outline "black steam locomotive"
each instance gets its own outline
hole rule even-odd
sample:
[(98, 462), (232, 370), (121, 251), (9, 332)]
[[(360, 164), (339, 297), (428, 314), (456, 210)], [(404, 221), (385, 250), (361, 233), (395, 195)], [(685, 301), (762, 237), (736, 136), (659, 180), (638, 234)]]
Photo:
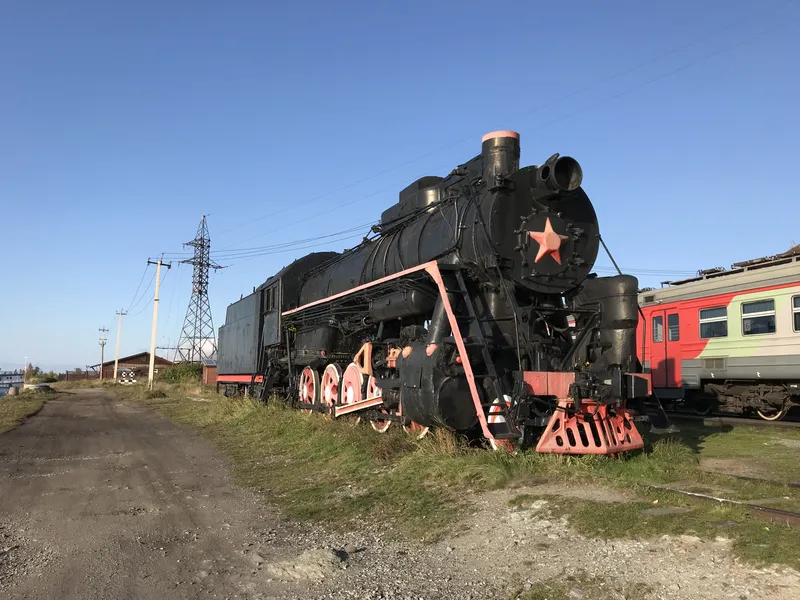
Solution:
[(293, 262), (230, 307), (219, 333), (218, 383), (229, 394), (244, 392), (265, 399), (276, 394), (303, 411), (367, 420), (377, 432), (387, 431), (394, 423), (421, 437), (433, 427), (442, 427), (508, 449), (536, 444), (540, 452), (614, 453), (643, 446), (625, 402), (650, 395), (650, 376), (640, 373), (635, 351), (638, 281), (631, 276), (598, 277), (591, 273), (601, 241), (594, 206), (582, 188), (582, 169), (576, 160), (555, 154), (538, 166), (519, 167), (519, 135), (508, 130), (484, 135), (481, 154), (454, 169), (447, 177), (423, 177), (399, 193), (399, 203), (384, 211), (372, 237), (349, 251), (312, 253)]

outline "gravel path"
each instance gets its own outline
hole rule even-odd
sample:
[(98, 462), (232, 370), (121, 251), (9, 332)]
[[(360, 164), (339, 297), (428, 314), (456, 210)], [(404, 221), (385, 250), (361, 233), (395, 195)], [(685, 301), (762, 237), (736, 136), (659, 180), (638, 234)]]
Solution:
[[(509, 598), (512, 590), (523, 591), (540, 580), (581, 572), (609, 580), (608, 598), (624, 598), (623, 585), (646, 582), (654, 599), (717, 598), (781, 600), (800, 597), (800, 574), (787, 569), (757, 570), (734, 563), (726, 540), (705, 542), (689, 537), (616, 542), (588, 539), (571, 531), (565, 522), (549, 515), (547, 503), (538, 502), (523, 511), (507, 508), (508, 492), (497, 492), (476, 498), (476, 509), (461, 535), (432, 545), (393, 542), (377, 528), (334, 535), (318, 527), (288, 523), (254, 494), (240, 488), (230, 480), (225, 459), (199, 436), (160, 417), (145, 406), (118, 400), (102, 390), (86, 390), (52, 399), (37, 416), (0, 437), (0, 598), (50, 599), (227, 598), (265, 599), (314, 598), (476, 599)], [(611, 501), (625, 500), (605, 490), (561, 490), (576, 497), (596, 496)], [(591, 598), (579, 586), (569, 592), (573, 598)]]

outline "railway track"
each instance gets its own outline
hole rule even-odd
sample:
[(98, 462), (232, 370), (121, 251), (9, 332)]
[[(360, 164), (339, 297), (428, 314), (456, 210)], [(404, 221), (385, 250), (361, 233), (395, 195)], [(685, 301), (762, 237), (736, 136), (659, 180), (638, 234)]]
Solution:
[[(800, 529), (800, 512), (765, 506), (760, 504), (714, 496), (697, 492), (693, 492), (660, 485), (644, 484), (645, 487), (715, 502), (738, 505), (754, 511), (754, 515), (771, 522), (776, 522)], [(719, 474), (748, 482), (769, 484), (779, 486), (785, 486), (796, 489), (800, 489), (800, 483), (794, 482), (786, 482), (733, 474)]]
[(772, 522), (788, 525), (795, 528), (800, 528), (800, 512), (796, 512), (757, 504), (704, 494), (697, 492), (692, 492), (662, 485), (642, 484), (643, 486), (648, 488), (687, 496), (720, 503), (738, 505), (754, 511), (754, 515)]
[(742, 480), (747, 481), (759, 483), (763, 483), (780, 486), (787, 486), (787, 487), (800, 489), (800, 483), (792, 482), (785, 482), (754, 477), (744, 476), (743, 475), (725, 474), (726, 476), (731, 477)]

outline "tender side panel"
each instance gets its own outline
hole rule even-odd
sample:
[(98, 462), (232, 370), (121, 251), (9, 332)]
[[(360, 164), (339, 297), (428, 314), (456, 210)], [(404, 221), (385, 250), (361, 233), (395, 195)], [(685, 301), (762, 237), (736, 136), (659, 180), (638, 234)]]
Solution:
[(228, 306), (225, 324), (220, 328), (218, 358), (218, 375), (256, 373), (259, 345), (258, 340), (261, 327), (261, 292), (257, 291)]

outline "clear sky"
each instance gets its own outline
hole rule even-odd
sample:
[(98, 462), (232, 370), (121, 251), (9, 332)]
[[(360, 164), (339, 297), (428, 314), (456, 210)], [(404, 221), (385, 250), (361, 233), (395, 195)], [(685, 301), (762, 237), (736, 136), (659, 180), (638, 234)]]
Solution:
[[(3, 281), (0, 296), (0, 368), (20, 366), (25, 358), (45, 368), (70, 368), (99, 362), (98, 327), (111, 328), (105, 357), (114, 356), (115, 310), (131, 308), (122, 328), (122, 355), (149, 348), (154, 266), (142, 278), (148, 257), (182, 251), (206, 213), (218, 262), (229, 267), (212, 276), (210, 294), (215, 328), (223, 323), (226, 306), (311, 247), (241, 259), (225, 252), (329, 235), (375, 221), (406, 184), (422, 175), (443, 174), (480, 152), (480, 135), (497, 128), (520, 131), (523, 164), (538, 164), (556, 151), (576, 157), (584, 168), (584, 187), (595, 204), (603, 234), (618, 262), (650, 286), (706, 268), (784, 251), (800, 240), (798, 220), (800, 141), (799, 3), (782, 0), (715, 0), (656, 3), (628, 0), (553, 2), (485, 0), (378, 2), (184, 2), (24, 1), (0, 2), (0, 214)], [(176, 345), (191, 289), (191, 267), (174, 265), (163, 280), (158, 345)], [(356, 244), (361, 234), (351, 232), (314, 248), (339, 250)], [(607, 275), (608, 259), (599, 259), (600, 272)]]

